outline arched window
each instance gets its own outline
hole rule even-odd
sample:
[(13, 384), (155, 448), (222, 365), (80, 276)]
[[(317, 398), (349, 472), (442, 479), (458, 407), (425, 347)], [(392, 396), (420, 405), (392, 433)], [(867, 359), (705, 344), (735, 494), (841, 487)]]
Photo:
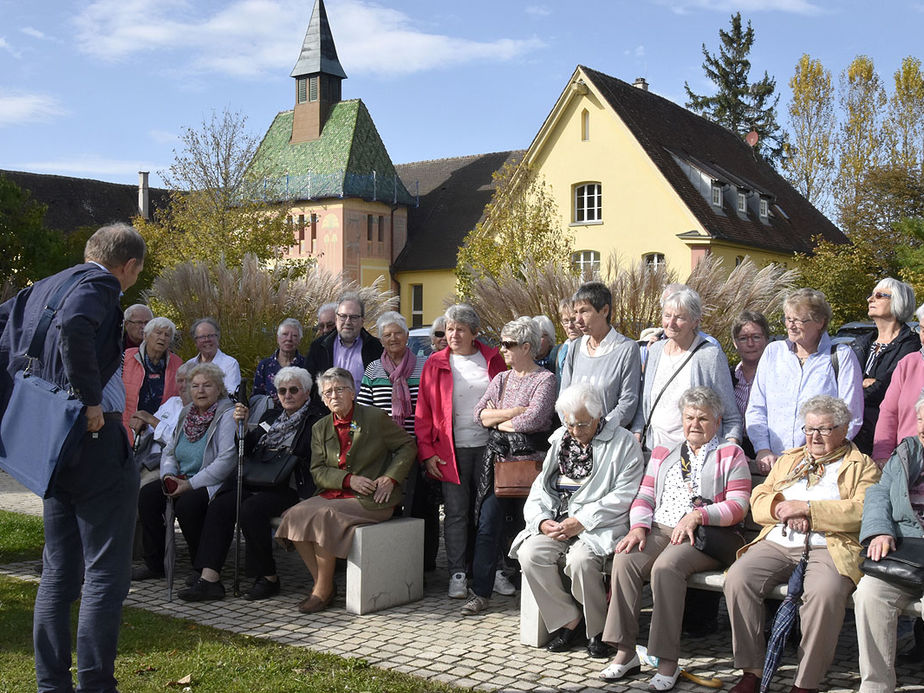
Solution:
[(573, 223), (592, 223), (602, 221), (602, 204), (601, 183), (590, 182), (577, 185), (574, 188), (574, 198)]
[(581, 114), (581, 141), (589, 141), (590, 137), (590, 115), (588, 110), (584, 109)]
[(600, 252), (591, 250), (581, 250), (572, 254), (572, 265), (576, 270), (583, 281), (588, 281), (599, 275), (600, 267)]

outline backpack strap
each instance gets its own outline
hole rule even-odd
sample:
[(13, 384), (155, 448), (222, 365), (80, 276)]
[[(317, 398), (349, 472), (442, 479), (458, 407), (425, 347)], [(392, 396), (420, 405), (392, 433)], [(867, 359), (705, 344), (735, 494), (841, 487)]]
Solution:
[(836, 385), (839, 377), (839, 358), (837, 354), (837, 344), (832, 344), (830, 348), (830, 361), (834, 372)]

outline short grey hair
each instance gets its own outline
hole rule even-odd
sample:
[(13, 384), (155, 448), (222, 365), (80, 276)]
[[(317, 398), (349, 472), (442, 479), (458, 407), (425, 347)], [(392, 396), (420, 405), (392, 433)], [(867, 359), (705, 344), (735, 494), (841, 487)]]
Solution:
[(312, 380), (311, 376), (307, 370), (303, 368), (294, 366), (288, 366), (280, 369), (276, 374), (273, 382), (275, 386), (282, 383), (291, 382), (296, 382), (302, 387), (304, 391), (309, 392), (312, 386)]
[(670, 307), (682, 310), (687, 313), (691, 320), (698, 323), (702, 317), (702, 301), (700, 295), (695, 291), (688, 287), (684, 287), (668, 294), (662, 301), (662, 308), (666, 309)]
[(176, 333), (176, 325), (168, 318), (160, 316), (149, 320), (145, 326), (143, 332), (144, 338), (147, 338), (151, 332), (161, 329), (167, 329), (170, 333), (170, 339), (172, 340)]
[(397, 311), (386, 311), (376, 320), (376, 331), (380, 339), (381, 335), (385, 327), (394, 324), (398, 325), (406, 335), (409, 334), (406, 318)]
[(559, 313), (563, 312), (567, 310), (569, 313), (573, 312), (573, 297), (567, 297), (559, 300), (558, 307)]
[(346, 369), (338, 367), (332, 367), (319, 374), (316, 379), (319, 393), (325, 388), (328, 383), (335, 381), (341, 381), (350, 387), (356, 393), (356, 385), (352, 373)]
[(217, 321), (213, 318), (209, 317), (205, 317), (196, 320), (191, 326), (190, 331), (191, 336), (195, 337), (196, 329), (202, 324), (208, 324), (212, 326), (220, 339), (221, 331)]
[(177, 369), (176, 376), (181, 376), (188, 379), (188, 374), (191, 369), (197, 364), (194, 362), (186, 361), (181, 364)]
[(825, 329), (832, 318), (833, 312), (823, 292), (809, 288), (800, 288), (788, 294), (783, 304), (784, 315), (787, 310), (802, 308), (808, 312), (812, 319), (823, 323)]
[(900, 281), (891, 277), (886, 277), (878, 282), (874, 290), (881, 287), (891, 294), (890, 309), (893, 316), (896, 320), (902, 323), (910, 319), (914, 312), (915, 300), (915, 293), (913, 288), (908, 284)]
[(602, 395), (597, 387), (586, 381), (582, 381), (569, 386), (562, 391), (556, 401), (555, 408), (562, 422), (566, 422), (566, 418), (573, 415), (581, 409), (585, 409), (594, 418), (601, 418), (604, 414), (604, 403)]
[(340, 305), (348, 301), (357, 303), (360, 308), (360, 316), (364, 318), (365, 314), (365, 304), (359, 293), (355, 292), (347, 292), (342, 295), (336, 305), (336, 309), (339, 310)]
[(445, 316), (447, 323), (452, 322), (460, 323), (468, 326), (473, 334), (477, 334), (480, 330), (480, 319), (473, 307), (465, 303), (459, 303), (449, 307), (445, 312)]
[(924, 407), (924, 392), (923, 390), (915, 404), (915, 410), (916, 414), (920, 412), (922, 407)]
[(540, 336), (544, 335), (548, 336), (549, 340), (554, 344), (557, 338), (555, 328), (550, 318), (545, 315), (537, 315), (532, 318), (533, 322), (539, 328)]
[(433, 338), (434, 336), (434, 332), (438, 330), (446, 332), (445, 331), (447, 321), (445, 315), (440, 315), (434, 319), (430, 329), (430, 337)]
[(197, 363), (187, 372), (187, 395), (190, 391), (191, 381), (197, 376), (201, 375), (206, 377), (219, 387), (219, 399), (228, 396), (228, 392), (225, 386), (224, 379), (224, 373), (221, 368), (213, 363)]
[(528, 344), (530, 348), (530, 355), (534, 357), (537, 355), (541, 342), (541, 335), (534, 319), (526, 316), (522, 316), (505, 324), (501, 331), (501, 337), (508, 337), (520, 344)]
[(317, 311), (317, 316), (319, 323), (321, 316), (324, 312), (330, 311), (336, 313), (339, 304), (336, 302), (328, 302), (320, 306)]
[(284, 327), (292, 327), (296, 329), (300, 340), (304, 335), (303, 328), (300, 322), (294, 318), (286, 318), (281, 321), (277, 328), (276, 335), (279, 336)]
[(131, 319), (135, 311), (140, 310), (145, 310), (149, 314), (148, 321), (154, 317), (153, 313), (149, 307), (145, 304), (141, 303), (137, 303), (131, 305), (124, 310), (123, 315), (123, 320), (127, 321)]
[(696, 409), (708, 412), (717, 422), (721, 417), (724, 410), (723, 402), (718, 394), (710, 388), (705, 386), (696, 386), (685, 391), (680, 397), (678, 401), (678, 408), (682, 414), (688, 408)]
[(824, 415), (830, 416), (833, 420), (835, 426), (839, 426), (849, 424), (853, 417), (847, 405), (842, 399), (828, 395), (817, 395), (804, 402), (800, 409), (800, 416), (804, 423), (807, 414)]
[(83, 258), (87, 261), (95, 261), (111, 269), (123, 267), (131, 258), (143, 263), (146, 252), (146, 244), (140, 233), (127, 223), (114, 223), (100, 228), (86, 241)]

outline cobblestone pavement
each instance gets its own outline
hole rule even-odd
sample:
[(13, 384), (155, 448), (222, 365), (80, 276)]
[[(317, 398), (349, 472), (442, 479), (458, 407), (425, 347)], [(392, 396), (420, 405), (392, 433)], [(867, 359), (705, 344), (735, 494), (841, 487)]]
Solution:
[[(607, 661), (590, 659), (582, 649), (566, 654), (554, 654), (520, 645), (518, 634), (518, 597), (494, 597), (489, 612), (477, 617), (462, 617), (457, 613), (464, 601), (446, 598), (448, 577), (441, 553), (437, 571), (427, 574), (424, 600), (362, 617), (346, 613), (343, 596), (338, 597), (331, 609), (316, 615), (301, 615), (295, 606), (310, 590), (311, 578), (295, 554), (278, 550), (276, 555), (283, 591), (277, 598), (255, 603), (230, 596), (230, 577), (223, 578), (229, 594), (223, 601), (201, 603), (167, 602), (165, 581), (134, 582), (125, 605), (190, 620), (222, 629), (348, 657), (360, 657), (377, 666), (459, 686), (488, 691), (569, 691), (573, 692), (646, 690), (652, 671), (646, 670), (632, 680), (607, 685), (596, 678)], [(723, 610), (718, 634), (698, 639), (683, 638), (681, 664), (698, 675), (719, 677), (728, 689), (737, 680), (738, 672), (732, 668), (729, 626)], [(851, 622), (845, 625), (839, 640), (836, 659), (821, 690), (839, 693), (858, 690), (859, 682), (855, 631)], [(0, 471), (0, 505), (2, 509), (40, 514), (41, 502)], [(898, 667), (899, 692), (924, 691), (924, 668), (919, 664)], [(786, 693), (793, 683), (795, 651), (789, 650), (771, 691)], [(36, 561), (0, 567), (2, 574), (35, 581)], [(182, 539), (178, 532), (177, 588), (191, 569)], [(675, 691), (707, 690), (681, 678)], [(650, 601), (642, 612), (641, 633), (647, 633)], [(336, 575), (340, 594), (345, 593), (343, 571)]]

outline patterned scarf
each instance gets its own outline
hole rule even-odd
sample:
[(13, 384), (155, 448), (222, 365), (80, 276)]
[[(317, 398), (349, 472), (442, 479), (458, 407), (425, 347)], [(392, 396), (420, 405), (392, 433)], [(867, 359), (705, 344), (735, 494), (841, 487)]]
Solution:
[[(576, 480), (587, 478), (593, 470), (592, 444), (588, 444), (585, 449), (572, 435), (567, 429), (563, 436), (559, 452), (559, 471), (560, 475)], [(559, 488), (559, 506), (558, 519), (567, 516), (569, 501), (573, 491)], [(606, 421), (601, 417), (594, 435), (598, 435)]]
[(396, 424), (403, 427), (406, 418), (412, 415), (414, 410), (411, 405), (411, 397), (407, 379), (414, 371), (416, 364), (416, 356), (411, 349), (407, 348), (401, 362), (395, 365), (387, 354), (383, 354), (380, 360), (382, 365), (392, 384), (391, 417)]
[(774, 484), (773, 491), (778, 492), (795, 484), (805, 478), (807, 482), (807, 488), (811, 488), (821, 481), (825, 473), (825, 465), (830, 462), (836, 461), (844, 457), (851, 448), (851, 443), (847, 442), (829, 454), (814, 458), (805, 446), (792, 450), (791, 454), (802, 455), (801, 459), (783, 479)]
[(305, 416), (310, 402), (310, 398), (297, 410), (290, 414), (285, 411), (272, 423), (263, 438), (262, 443), (265, 448), (272, 449), (278, 449), (284, 447), (288, 444), (290, 438), (298, 428)]
[(200, 439), (205, 433), (208, 427), (214, 418), (218, 405), (217, 401), (206, 412), (202, 413), (194, 406), (191, 406), (185, 418), (183, 430), (189, 442), (194, 443)]

